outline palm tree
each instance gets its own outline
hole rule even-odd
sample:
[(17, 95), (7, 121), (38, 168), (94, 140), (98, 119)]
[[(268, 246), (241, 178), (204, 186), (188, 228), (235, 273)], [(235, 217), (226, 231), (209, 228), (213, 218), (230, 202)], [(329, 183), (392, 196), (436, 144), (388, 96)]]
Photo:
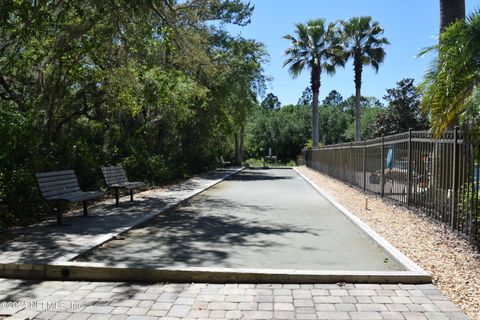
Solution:
[(461, 20), (465, 19), (465, 0), (440, 0), (440, 34), (448, 26), (457, 20)]
[(438, 51), (438, 57), (430, 70), (426, 73), (425, 78), (420, 87), (423, 94), (422, 107), (430, 116), (433, 134), (438, 138), (447, 129), (459, 124), (465, 129), (474, 131), (480, 137), (478, 128), (479, 118), (478, 108), (480, 100), (480, 72), (478, 66), (480, 59), (480, 43), (472, 39), (480, 39), (480, 12), (475, 12), (465, 20), (460, 20), (446, 28), (441, 34), (439, 44), (424, 50), (421, 54), (431, 51)]
[(353, 59), (354, 73), (354, 79), (356, 92), (355, 99), (355, 141), (361, 140), (360, 127), (360, 117), (361, 119), (360, 108), (362, 75), (363, 65), (369, 65), (378, 73), (379, 66), (384, 60), (386, 54), (384, 50), (383, 46), (389, 44), (389, 41), (383, 36), (384, 30), (378, 22), (374, 21), (368, 16), (362, 17), (353, 17), (346, 21), (342, 21), (345, 44), (348, 55)]
[(298, 77), (305, 68), (310, 69), (310, 78), (312, 93), (312, 137), (313, 147), (317, 147), (319, 140), (318, 107), (321, 82), (321, 73), (324, 71), (331, 75), (335, 73), (336, 67), (339, 65), (344, 66), (345, 60), (345, 56), (341, 41), (341, 35), (336, 23), (332, 23), (326, 24), (324, 19), (315, 19), (307, 22), (307, 24), (296, 24), (295, 36), (289, 35), (285, 35), (283, 38), (291, 41), (290, 47), (284, 51), (284, 55), (288, 57), (284, 62), (284, 66), (289, 66), (289, 71), (293, 78)]

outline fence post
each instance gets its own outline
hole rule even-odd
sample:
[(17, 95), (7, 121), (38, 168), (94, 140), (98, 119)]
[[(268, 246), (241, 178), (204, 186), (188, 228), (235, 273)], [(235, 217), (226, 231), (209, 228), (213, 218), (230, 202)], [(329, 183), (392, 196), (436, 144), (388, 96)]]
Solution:
[(331, 174), (333, 177), (337, 178), (336, 175), (336, 169), (335, 162), (336, 164), (335, 159), (336, 161), (335, 152), (335, 146), (332, 147), (333, 156), (333, 160), (332, 164), (333, 168), (332, 170), (333, 170)]
[(353, 146), (353, 142), (350, 142), (350, 146), (349, 159), (349, 167), (350, 173), (349, 177), (350, 185), (352, 185), (353, 177), (353, 173), (352, 158)]
[(407, 202), (407, 208), (409, 208), (411, 199), (412, 171), (411, 173), (412, 165), (412, 142), (411, 144), (412, 136), (412, 129), (410, 128), (408, 132), (407, 159)]
[(363, 191), (366, 191), (366, 141), (364, 141), (363, 150)]
[(384, 197), (384, 170), (385, 172), (384, 163), (385, 163), (384, 158), (384, 137), (382, 134), (381, 141), (381, 197)]
[(451, 217), (451, 221), (450, 221), (452, 229), (456, 228), (455, 227), (455, 220), (457, 201), (458, 188), (457, 173), (459, 169), (458, 152), (458, 126), (454, 126), (453, 153), (453, 161), (452, 184), (452, 200)]
[(343, 163), (344, 159), (343, 158), (343, 142), (341, 142), (340, 145), (340, 166), (339, 164), (340, 169), (339, 176), (340, 180), (344, 181), (343, 176), (343, 168), (344, 170)]

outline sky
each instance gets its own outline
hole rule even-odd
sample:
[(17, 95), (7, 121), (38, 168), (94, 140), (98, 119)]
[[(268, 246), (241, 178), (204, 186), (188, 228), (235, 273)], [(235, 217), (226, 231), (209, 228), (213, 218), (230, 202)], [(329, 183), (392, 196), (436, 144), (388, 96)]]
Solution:
[[(266, 93), (271, 92), (277, 96), (282, 104), (296, 104), (303, 91), (309, 84), (309, 73), (307, 69), (298, 77), (293, 79), (283, 65), (285, 58), (283, 53), (290, 43), (281, 37), (294, 33), (296, 23), (306, 23), (309, 19), (323, 18), (330, 22), (355, 16), (369, 15), (374, 20), (378, 21), (385, 31), (384, 35), (392, 43), (386, 47), (386, 57), (377, 74), (369, 66), (363, 70), (362, 96), (374, 96), (380, 99), (385, 95), (386, 89), (395, 87), (397, 82), (404, 78), (414, 78), (417, 85), (433, 60), (433, 55), (416, 58), (417, 54), (424, 48), (436, 44), (439, 27), (439, 0), (249, 0), (255, 7), (250, 24), (244, 27), (228, 27), (233, 34), (262, 42), (270, 56), (269, 62), (265, 66), (265, 74), (272, 79), (268, 84)], [(353, 67), (351, 59), (345, 67), (338, 69), (334, 76), (321, 74), (320, 102), (331, 90), (337, 90), (345, 99), (355, 93)], [(466, 14), (480, 7), (480, 0), (466, 0)]]

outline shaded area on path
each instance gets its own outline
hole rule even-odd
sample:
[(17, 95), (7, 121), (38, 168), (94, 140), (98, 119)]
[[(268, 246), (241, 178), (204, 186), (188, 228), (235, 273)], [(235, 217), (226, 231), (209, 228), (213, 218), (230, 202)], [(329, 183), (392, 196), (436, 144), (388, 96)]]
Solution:
[(44, 222), (30, 227), (19, 229), (14, 239), (0, 245), (0, 263), (46, 263), (58, 260), (68, 260), (110, 238), (126, 229), (158, 214), (168, 206), (174, 205), (188, 197), (216, 183), (221, 179), (238, 169), (213, 171), (160, 189), (152, 189), (135, 195), (135, 202), (128, 202), (128, 196), (121, 199), (120, 207), (114, 206), (114, 200), (108, 200), (89, 209), (89, 216), (84, 218), (80, 212), (74, 215), (68, 215), (64, 217), (64, 225), (58, 226), (54, 220)]
[(247, 169), (184, 203), (180, 207), (164, 212), (145, 225), (126, 234), (122, 238), (110, 242), (79, 260), (112, 264), (124, 263), (134, 266), (169, 267), (212, 267), (245, 268), (384, 271), (405, 270), (391, 256), (373, 242), (335, 207), (292, 170), (279, 169), (261, 170)]

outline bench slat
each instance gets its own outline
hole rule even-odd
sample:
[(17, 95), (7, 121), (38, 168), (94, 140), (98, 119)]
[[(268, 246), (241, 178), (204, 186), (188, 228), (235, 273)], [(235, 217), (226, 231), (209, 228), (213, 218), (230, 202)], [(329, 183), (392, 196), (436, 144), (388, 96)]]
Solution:
[(42, 193), (52, 192), (57, 191), (67, 190), (74, 189), (80, 189), (77, 183), (72, 183), (68, 184), (64, 184), (55, 186), (45, 187), (41, 188)]
[(74, 187), (72, 188), (58, 189), (46, 192), (42, 192), (42, 195), (45, 197), (49, 197), (62, 195), (69, 194), (75, 192), (81, 191), (79, 187)]
[(43, 172), (35, 174), (37, 178), (51, 177), (56, 176), (68, 175), (72, 175), (75, 176), (75, 174), (73, 170), (63, 170), (61, 171)]
[(71, 179), (60, 180), (50, 181), (46, 181), (40, 180), (38, 181), (42, 188), (46, 188), (53, 187), (64, 184), (77, 183), (78, 183), (78, 180), (75, 178), (69, 178)]

